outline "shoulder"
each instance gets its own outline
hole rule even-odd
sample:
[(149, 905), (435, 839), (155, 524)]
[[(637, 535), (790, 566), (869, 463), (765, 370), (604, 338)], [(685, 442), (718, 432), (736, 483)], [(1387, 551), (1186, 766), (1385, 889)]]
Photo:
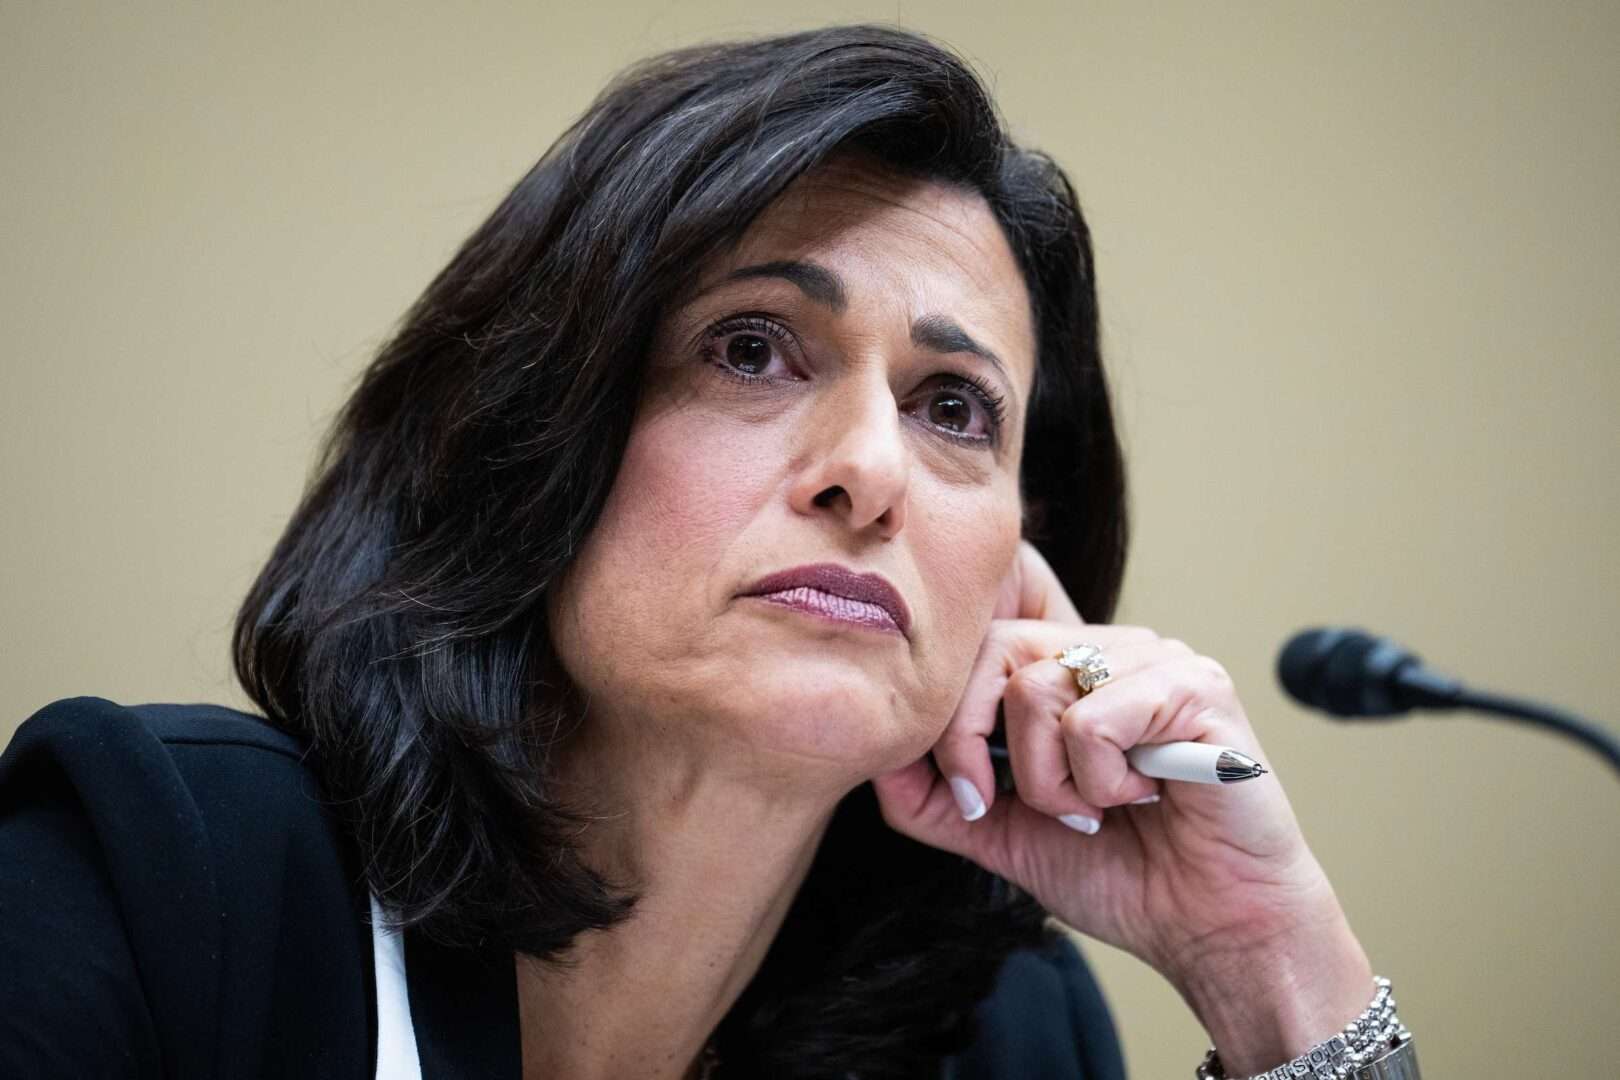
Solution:
[[(65, 978), (88, 995), (118, 995), (142, 1021), (178, 1075), (200, 1074), (217, 1065), (229, 1074), (293, 1052), (307, 1075), (336, 1075), (331, 1056), (364, 1060), (370, 966), (366, 897), (352, 850), (300, 742), (254, 714), (214, 704), (123, 704), (88, 695), (51, 702), (23, 722), (0, 758), (0, 847), (31, 886), (16, 892), (0, 881), (0, 906), (8, 913), (0, 950), (29, 966), (26, 982), (37, 990)], [(65, 902), (128, 962), (111, 986), (101, 957), (78, 949), (54, 913)], [(271, 1032), (289, 1030), (304, 1034), (272, 1045)], [(29, 940), (50, 937), (56, 943), (35, 949)], [(55, 1013), (37, 1018), (48, 1031)]]
[(261, 717), (217, 704), (153, 704), (123, 705), (97, 696), (80, 696), (57, 700), (37, 710), (20, 725), (6, 754), (41, 752), (94, 759), (108, 752), (141, 752), (143, 746), (149, 750), (159, 745), (238, 747), (301, 761), (306, 752), (300, 741), (272, 726)]
[(307, 748), (260, 717), (217, 704), (120, 704), (101, 697), (83, 696), (53, 701), (24, 720), (0, 759), (0, 802), (13, 803), (33, 798), (68, 799), (101, 827), (122, 833), (121, 822), (131, 827), (161, 825), (200, 843), (204, 833), (245, 827), (249, 819), (229, 812), (228, 802), (251, 803), (283, 824), (322, 813), (313, 773), (306, 767)]
[(20, 727), (0, 758), (0, 815), (30, 807), (77, 819), (88, 831), (126, 909), (149, 909), (156, 916), (190, 904), (207, 905), (193, 914), (218, 920), (220, 911), (282, 915), (295, 901), (281, 885), (288, 874), (313, 873), (307, 884), (328, 886), (324, 899), (354, 902), (358, 880), (343, 830), (300, 741), (252, 714), (216, 704), (119, 704), (101, 697), (59, 699), (34, 713)]

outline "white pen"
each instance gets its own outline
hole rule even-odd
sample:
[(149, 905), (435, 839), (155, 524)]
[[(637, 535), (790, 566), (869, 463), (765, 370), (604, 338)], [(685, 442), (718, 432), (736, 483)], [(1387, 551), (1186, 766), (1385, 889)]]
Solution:
[(1219, 745), (1188, 741), (1160, 744), (1140, 744), (1126, 751), (1126, 757), (1134, 769), (1150, 777), (1201, 783), (1226, 784), (1252, 779), (1269, 772), (1263, 765), (1237, 750)]

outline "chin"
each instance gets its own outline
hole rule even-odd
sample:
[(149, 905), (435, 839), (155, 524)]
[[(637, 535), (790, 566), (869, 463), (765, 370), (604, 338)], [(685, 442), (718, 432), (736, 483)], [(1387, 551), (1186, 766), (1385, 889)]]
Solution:
[(842, 664), (808, 662), (794, 665), (795, 669), (764, 672), (755, 668), (715, 687), (708, 712), (713, 722), (725, 724), (735, 735), (766, 751), (777, 751), (855, 764), (885, 760), (896, 752), (896, 746), (916, 741), (920, 723), (891, 686), (845, 660)]

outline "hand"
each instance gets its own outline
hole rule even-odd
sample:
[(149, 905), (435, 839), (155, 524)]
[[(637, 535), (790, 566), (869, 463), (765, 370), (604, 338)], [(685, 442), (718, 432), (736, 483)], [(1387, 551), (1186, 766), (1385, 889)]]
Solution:
[[(1025, 542), (1000, 595), (991, 625), (955, 713), (932, 752), (939, 774), (924, 759), (873, 779), (885, 822), (909, 837), (964, 856), (1022, 887), (1065, 924), (1137, 956), (1171, 979), (1210, 1031), (1229, 1071), (1265, 1069), (1323, 1039), (1364, 1008), (1372, 993), (1372, 973), (1273, 773), (1230, 786), (1154, 780), (1131, 769), (1124, 751), (1137, 744), (1195, 740), (1226, 745), (1266, 761), (1229, 677), (1218, 662), (1143, 627), (1085, 624), (1043, 558)], [(1109, 663), (1113, 678), (1082, 698), (1071, 672), (1052, 659), (1061, 649), (1082, 642), (1098, 645)], [(998, 703), (1004, 708), (1007, 744), (1018, 794), (998, 796), (986, 740), (996, 725)], [(971, 782), (986, 810), (966, 820), (948, 780), (959, 777)], [(1159, 802), (1135, 803), (1155, 793)]]

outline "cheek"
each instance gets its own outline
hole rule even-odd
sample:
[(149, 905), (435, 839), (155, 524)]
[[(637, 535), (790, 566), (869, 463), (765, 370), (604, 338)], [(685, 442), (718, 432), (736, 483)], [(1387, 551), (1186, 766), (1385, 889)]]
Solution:
[(946, 689), (951, 699), (946, 711), (953, 710), (989, 626), (1000, 587), (1016, 557), (1021, 530), (1017, 492), (1009, 489), (950, 515), (931, 515), (915, 546), (924, 580), (931, 583), (932, 619), (928, 683)]
[(770, 480), (759, 467), (763, 451), (720, 433), (698, 415), (676, 410), (638, 424), (632, 435), (603, 511), (553, 599), (553, 625), (558, 651), (570, 673), (585, 684), (601, 681), (590, 673), (616, 656), (637, 656), (646, 660), (671, 659), (670, 651), (690, 637), (675, 630), (701, 625), (711, 616), (705, 605), (726, 588), (715, 571), (768, 495)]
[(694, 557), (718, 554), (753, 515), (769, 482), (759, 467), (760, 457), (737, 440), (713, 436), (696, 417), (672, 416), (650, 422), (632, 436), (599, 527), (603, 547), (612, 547), (615, 558), (664, 567), (666, 576), (678, 566), (691, 571)]

